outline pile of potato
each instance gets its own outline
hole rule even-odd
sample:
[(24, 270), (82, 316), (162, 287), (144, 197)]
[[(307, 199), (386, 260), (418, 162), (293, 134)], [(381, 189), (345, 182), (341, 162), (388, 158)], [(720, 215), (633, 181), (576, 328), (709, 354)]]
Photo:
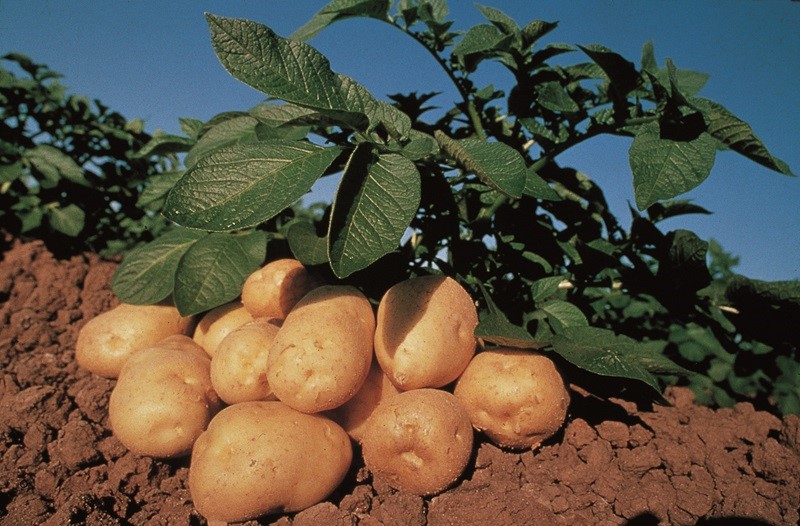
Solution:
[(109, 419), (113, 434), (136, 454), (164, 457), (190, 456), (189, 487), (196, 509), (211, 522), (239, 522), (270, 513), (299, 511), (325, 499), (341, 483), (350, 468), (356, 442), (371, 473), (399, 490), (427, 496), (443, 491), (460, 477), (472, 456), (474, 429), (504, 448), (535, 448), (563, 425), (570, 397), (553, 362), (542, 354), (508, 349), (484, 349), (474, 335), (479, 320), (472, 297), (452, 278), (432, 275), (408, 279), (388, 289), (376, 308), (353, 286), (323, 284), (296, 260), (284, 259), (270, 262), (246, 279), (240, 300), (212, 310), (197, 321), (179, 315), (173, 305), (136, 306), (123, 304), (89, 321), (80, 332), (75, 352), (79, 365), (99, 375), (118, 379), (109, 401)]

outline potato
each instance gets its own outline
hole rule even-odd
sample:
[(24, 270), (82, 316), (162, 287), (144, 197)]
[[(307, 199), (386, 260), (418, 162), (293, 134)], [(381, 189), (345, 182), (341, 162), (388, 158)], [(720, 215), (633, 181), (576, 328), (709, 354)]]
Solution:
[(286, 258), (272, 261), (268, 263), (248, 276), (243, 286), (241, 298), (242, 304), (253, 317), (267, 317), (283, 319), (287, 316), (297, 302), (308, 292), (323, 282), (306, 269), (301, 262), (295, 259)]
[(244, 521), (269, 513), (299, 511), (322, 501), (341, 483), (349, 469), (352, 459), (352, 447), (348, 434), (334, 422), (322, 416), (301, 413), (277, 401), (252, 401), (229, 406), (218, 413), (195, 444), (191, 458), (188, 483), (192, 500), (197, 510), (209, 520), (233, 522)]
[(208, 359), (208, 355), (204, 349), (199, 345), (188, 335), (181, 334), (169, 336), (155, 343), (153, 347), (164, 349), (168, 349), (185, 352), (196, 355), (196, 356)]
[(366, 380), (360, 390), (349, 400), (339, 407), (331, 411), (326, 415), (341, 425), (354, 440), (361, 442), (367, 420), (381, 402), (401, 392), (395, 387), (374, 360)]
[(98, 375), (109, 378), (116, 378), (119, 374), (123, 364), (134, 351), (150, 346), (168, 336), (179, 334), (188, 334), (192, 329), (194, 320), (190, 317), (182, 317), (174, 305), (163, 302), (155, 305), (135, 305), (123, 303), (89, 320), (80, 330), (76, 344), (76, 358), (78, 365)]
[(211, 381), (215, 390), (223, 401), (229, 404), (258, 400), (275, 399), (267, 380), (267, 360), (269, 348), (280, 326), (280, 320), (259, 318), (234, 329), (219, 343), (211, 362)]
[(178, 457), (190, 454), (193, 443), (206, 427), (212, 417), (220, 408), (220, 401), (210, 382), (210, 359), (195, 352), (170, 348), (151, 347), (135, 352), (125, 363), (109, 399), (109, 412), (110, 426), (115, 436), (130, 450), (137, 454), (158, 457)]
[(336, 408), (354, 396), (364, 383), (369, 371), (373, 354), (372, 345), (375, 327), (375, 317), (371, 305), (365, 296), (353, 286), (329, 285), (314, 289), (301, 299), (289, 314), (278, 332), (268, 353), (268, 382), (277, 398), (293, 408), (306, 413), (315, 413)]
[(217, 307), (207, 312), (200, 320), (193, 334), (193, 338), (199, 345), (205, 349), (209, 356), (213, 357), (219, 344), (225, 336), (232, 331), (242, 325), (253, 320), (253, 318), (245, 308), (237, 301), (233, 301)]
[(399, 490), (419, 495), (429, 495), (438, 493), (447, 488), (461, 476), (471, 457), (473, 441), (473, 430), (468, 415), (455, 396), (443, 390), (425, 388), (402, 392), (388, 399), (379, 405), (367, 422), (361, 444), (366, 467), (377, 477)]
[(564, 423), (570, 398), (562, 378), (551, 359), (539, 353), (505, 348), (482, 351), (475, 356), (457, 382), (454, 393), (466, 409), (475, 428), (488, 436), (491, 441), (500, 446), (517, 449), (534, 448), (557, 432)]
[(376, 358), (387, 375), (396, 386), (403, 390), (446, 386), (459, 376), (475, 353), (477, 342), (474, 332), (478, 322), (476, 307), (468, 293), (452, 278), (434, 275), (413, 278), (394, 285), (385, 293), (378, 306), (375, 345)]

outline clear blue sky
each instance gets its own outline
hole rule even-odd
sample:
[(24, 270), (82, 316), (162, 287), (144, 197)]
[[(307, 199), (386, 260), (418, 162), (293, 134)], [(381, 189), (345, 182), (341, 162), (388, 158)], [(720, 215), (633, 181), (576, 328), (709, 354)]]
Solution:
[[(95, 2), (87, 0), (0, 0), (0, 54), (19, 51), (65, 75), (63, 81), (72, 92), (97, 98), (129, 118), (142, 117), (151, 133), (158, 129), (179, 134), (178, 117), (208, 118), (222, 111), (250, 108), (262, 100), (262, 95), (230, 77), (218, 63), (210, 44), (203, 12), (255, 20), (286, 36), (306, 21), (326, 2), (314, 0), (209, 1), (197, 0)], [(701, 95), (721, 103), (745, 121), (775, 154), (800, 174), (800, 3), (787, 0), (603, 0), (483, 0), (483, 4), (499, 8), (523, 24), (535, 19), (561, 22), (542, 43), (603, 44), (638, 64), (642, 45), (652, 39), (660, 64), (668, 56), (680, 67), (712, 74)], [(663, 229), (689, 228), (705, 239), (713, 238), (742, 259), (738, 271), (751, 277), (771, 280), (800, 278), (800, 179), (778, 175), (731, 152), (719, 152), (711, 177), (699, 188), (683, 196), (714, 212), (712, 216), (683, 216), (661, 224)], [(310, 42), (330, 58), (333, 69), (356, 79), (378, 96), (405, 91), (444, 91), (439, 103), (445, 107), (456, 95), (428, 55), (398, 31), (373, 20), (349, 20), (334, 25)], [(558, 158), (562, 164), (584, 171), (601, 185), (617, 217), (628, 223), (627, 203), (634, 201), (627, 157), (629, 139), (601, 138), (584, 144)], [(454, 28), (465, 29), (484, 21), (472, 2), (450, 0), (451, 16), (456, 22)], [(508, 74), (498, 67), (482, 78), (501, 87), (509, 82)], [(315, 197), (325, 198), (330, 187), (316, 188)]]

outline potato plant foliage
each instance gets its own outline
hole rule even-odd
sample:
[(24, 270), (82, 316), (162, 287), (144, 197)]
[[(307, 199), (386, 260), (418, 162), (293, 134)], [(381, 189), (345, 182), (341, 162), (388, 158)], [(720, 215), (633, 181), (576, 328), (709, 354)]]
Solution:
[[(665, 384), (681, 382), (692, 386), (702, 402), (726, 405), (744, 398), (772, 404), (783, 412), (800, 412), (800, 386), (797, 319), (800, 312), (800, 282), (768, 283), (733, 275), (731, 257), (688, 230), (661, 231), (660, 221), (684, 214), (709, 213), (702, 207), (678, 198), (708, 178), (718, 151), (729, 150), (787, 176), (790, 168), (771, 154), (748, 125), (718, 103), (699, 95), (708, 76), (657, 60), (652, 44), (645, 44), (637, 64), (603, 46), (548, 42), (558, 23), (536, 19), (522, 26), (496, 8), (477, 6), (487, 21), (466, 30), (455, 29), (444, 0), (334, 0), (287, 39), (259, 23), (207, 14), (212, 44), (223, 67), (236, 79), (265, 94), (266, 102), (248, 110), (223, 113), (206, 122), (183, 119), (184, 136), (156, 135), (139, 153), (144, 157), (184, 154), (184, 171), (164, 193), (163, 214), (179, 227), (128, 254), (113, 281), (114, 290), (124, 302), (153, 303), (172, 295), (182, 314), (200, 313), (235, 298), (245, 277), (267, 260), (290, 254), (335, 282), (355, 285), (375, 301), (391, 285), (412, 276), (441, 271), (463, 283), (478, 301), (481, 315), (477, 335), (489, 343), (554, 352), (572, 374), (583, 374), (614, 392), (643, 386), (657, 394)], [(461, 99), (451, 107), (434, 111), (437, 94), (412, 92), (378, 98), (353, 79), (332, 70), (326, 57), (304, 42), (329, 26), (353, 17), (368, 17), (417, 41), (453, 82)], [(631, 228), (623, 228), (590, 176), (558, 163), (561, 153), (603, 133), (629, 137), (632, 184)], [(475, 72), (489, 63), (498, 63), (512, 74), (516, 84), (507, 92), (474, 83)], [(341, 177), (331, 203), (304, 208), (297, 203), (320, 177)]]

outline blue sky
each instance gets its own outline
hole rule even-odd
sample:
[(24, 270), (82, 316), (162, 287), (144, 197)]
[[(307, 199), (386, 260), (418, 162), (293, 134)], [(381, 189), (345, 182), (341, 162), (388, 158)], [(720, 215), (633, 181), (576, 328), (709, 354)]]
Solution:
[[(158, 129), (179, 134), (178, 117), (209, 118), (222, 111), (248, 109), (262, 100), (264, 96), (230, 77), (219, 64), (211, 47), (203, 13), (252, 19), (286, 36), (306, 21), (327, 2), (307, 0), (215, 1), (200, 0), (95, 2), (87, 0), (0, 0), (0, 54), (19, 51), (65, 75), (62, 81), (72, 92), (97, 98), (129, 118), (142, 117), (150, 133)], [(769, 149), (800, 175), (800, 142), (797, 128), (800, 112), (800, 3), (787, 0), (597, 0), (486, 0), (481, 3), (501, 9), (522, 25), (537, 18), (560, 23), (541, 43), (603, 44), (638, 64), (642, 45), (652, 39), (660, 65), (669, 56), (679, 67), (708, 73), (712, 76), (701, 94), (722, 104), (750, 124)], [(800, 178), (790, 178), (767, 170), (732, 152), (720, 152), (710, 178), (699, 188), (683, 196), (715, 213), (709, 216), (684, 216), (661, 223), (664, 230), (688, 228), (704, 239), (713, 238), (742, 259), (737, 271), (753, 278), (774, 280), (800, 278)], [(351, 76), (377, 96), (406, 91), (444, 91), (437, 103), (446, 107), (456, 96), (447, 79), (426, 53), (404, 35), (377, 20), (349, 20), (334, 25), (309, 43), (328, 56), (335, 71)], [(630, 139), (608, 137), (590, 141), (560, 156), (560, 163), (584, 171), (603, 188), (616, 216), (628, 223), (627, 203), (634, 201), (627, 155)], [(449, 1), (455, 29), (465, 29), (484, 21), (472, 2)], [(479, 79), (500, 87), (508, 85), (509, 75), (499, 68), (491, 68)], [(312, 197), (326, 199), (332, 187), (320, 186)]]

